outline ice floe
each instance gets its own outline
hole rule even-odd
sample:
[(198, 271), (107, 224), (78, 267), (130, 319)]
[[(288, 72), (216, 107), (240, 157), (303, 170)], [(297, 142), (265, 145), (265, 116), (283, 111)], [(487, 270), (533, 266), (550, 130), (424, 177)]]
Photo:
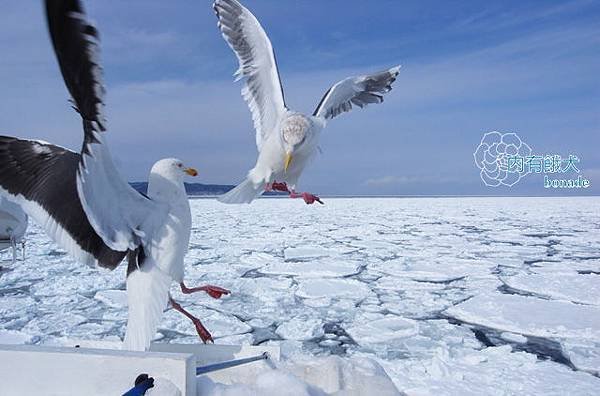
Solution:
[(260, 272), (264, 274), (283, 275), (289, 275), (305, 277), (346, 277), (358, 274), (362, 264), (360, 261), (339, 259), (329, 259), (325, 260), (321, 259), (320, 260), (308, 261), (279, 262), (267, 265), (260, 269)]
[(320, 336), (324, 334), (322, 321), (316, 318), (304, 317), (295, 317), (278, 326), (275, 332), (284, 339), (297, 340), (309, 340)]
[(533, 297), (495, 293), (485, 293), (474, 297), (445, 311), (446, 314), (462, 321), (504, 331), (525, 335), (531, 335), (541, 337), (579, 338), (588, 339), (600, 339), (600, 307), (575, 304), (563, 301), (545, 300)]
[(302, 298), (312, 299), (313, 298), (347, 298), (355, 300), (359, 300), (363, 299), (371, 294), (370, 288), (363, 283), (355, 280), (347, 279), (306, 279), (300, 281), (300, 285), (296, 293), (296, 295)]
[(600, 305), (600, 276), (593, 274), (580, 274), (576, 272), (570, 273), (557, 273), (535, 274), (528, 274), (522, 273), (501, 279), (512, 288), (558, 300), (565, 300), (585, 304)]
[(387, 343), (397, 339), (410, 337), (418, 334), (418, 322), (413, 320), (401, 318), (396, 316), (391, 315), (382, 318), (368, 321), (364, 324), (354, 327), (348, 329), (348, 333), (352, 336), (353, 339), (360, 343), (366, 344), (383, 343)]

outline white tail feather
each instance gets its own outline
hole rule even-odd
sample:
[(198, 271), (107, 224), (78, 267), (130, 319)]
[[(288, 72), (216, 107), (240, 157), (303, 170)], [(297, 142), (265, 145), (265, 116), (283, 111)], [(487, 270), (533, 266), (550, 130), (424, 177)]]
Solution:
[(233, 189), (226, 193), (218, 197), (218, 201), (229, 204), (251, 203), (254, 199), (263, 193), (263, 188), (256, 186), (250, 179), (246, 179), (241, 183)]
[(123, 348), (129, 350), (143, 351), (149, 348), (151, 342), (155, 335), (156, 331), (168, 302), (168, 296), (172, 278), (157, 267), (152, 260), (146, 259), (143, 266), (129, 274), (126, 284), (128, 301), (128, 320), (125, 338)]

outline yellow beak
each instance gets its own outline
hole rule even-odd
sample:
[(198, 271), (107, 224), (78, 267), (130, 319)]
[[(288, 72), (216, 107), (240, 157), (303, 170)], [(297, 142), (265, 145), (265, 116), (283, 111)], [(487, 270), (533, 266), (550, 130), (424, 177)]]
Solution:
[(287, 153), (285, 159), (284, 169), (287, 173), (287, 170), (293, 158), (291, 154), (289, 153)]
[(198, 174), (197, 170), (193, 168), (186, 168), (185, 167), (184, 172), (191, 176), (197, 176)]

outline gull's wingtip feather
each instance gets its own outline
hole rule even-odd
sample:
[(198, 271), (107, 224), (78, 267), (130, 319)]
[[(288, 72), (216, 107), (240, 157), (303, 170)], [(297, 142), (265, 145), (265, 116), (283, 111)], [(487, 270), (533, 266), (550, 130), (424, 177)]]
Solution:
[(398, 65), (389, 69), (389, 72), (394, 75), (398, 75), (402, 66), (403, 65)]

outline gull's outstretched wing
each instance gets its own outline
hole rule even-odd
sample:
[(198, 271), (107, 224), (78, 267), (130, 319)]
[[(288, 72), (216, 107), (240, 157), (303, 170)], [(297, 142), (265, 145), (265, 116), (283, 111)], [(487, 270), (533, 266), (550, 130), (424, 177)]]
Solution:
[(256, 132), (256, 143), (260, 152), (262, 143), (275, 129), (280, 118), (286, 109), (283, 92), (275, 57), (270, 40), (254, 15), (236, 0), (216, 0), (213, 5), (218, 19), (218, 26), (224, 38), (235, 53), (239, 62), (239, 68), (235, 74), (239, 78), (246, 77), (245, 85), (241, 92), (251, 111)]
[(360, 76), (347, 78), (335, 84), (326, 92), (313, 114), (313, 116), (329, 119), (333, 118), (341, 113), (351, 111), (353, 104), (361, 108), (371, 103), (379, 103), (383, 102), (383, 95), (392, 89), (392, 85), (400, 71), (400, 66), (398, 66), (370, 75)]
[(117, 267), (127, 253), (126, 251), (114, 251), (107, 246), (89, 223), (78, 196), (76, 182), (76, 175), (80, 159), (80, 155), (67, 149), (44, 142), (19, 139), (0, 135), (0, 192), (10, 200), (18, 203), (27, 214), (45, 229), (48, 235), (78, 261), (90, 265), (97, 265), (111, 269)]
[(105, 121), (102, 114), (104, 89), (102, 81), (102, 71), (99, 60), (98, 32), (86, 19), (82, 6), (78, 0), (46, 0), (46, 10), (50, 35), (64, 81), (72, 97), (74, 106), (83, 119), (84, 138), (76, 181), (78, 193), (83, 208), (92, 227), (109, 247), (115, 250), (124, 251), (128, 249), (133, 250), (139, 245), (151, 239), (155, 227), (163, 223), (168, 208), (141, 195), (122, 179), (114, 164), (104, 138), (105, 128)]

